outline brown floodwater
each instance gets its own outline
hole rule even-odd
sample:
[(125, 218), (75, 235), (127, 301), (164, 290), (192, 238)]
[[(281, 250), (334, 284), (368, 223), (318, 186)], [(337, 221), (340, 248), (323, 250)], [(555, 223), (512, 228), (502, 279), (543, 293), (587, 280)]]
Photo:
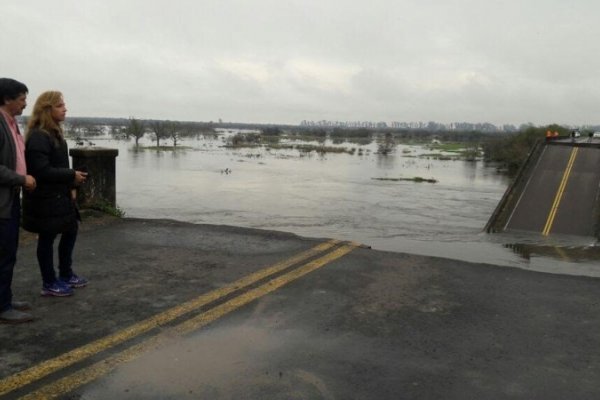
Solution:
[[(481, 161), (440, 160), (427, 155), (433, 153), (422, 146), (397, 145), (390, 155), (377, 154), (377, 143), (363, 145), (350, 143), (326, 144), (345, 148), (353, 153), (329, 153), (303, 152), (296, 149), (232, 148), (225, 147), (225, 134), (220, 138), (185, 139), (180, 145), (187, 147), (176, 151), (136, 150), (132, 142), (109, 140), (95, 140), (97, 146), (118, 148), (117, 167), (117, 204), (129, 217), (166, 218), (195, 223), (220, 224), (284, 231), (303, 236), (358, 241), (378, 250), (410, 253), (557, 273), (600, 276), (600, 252), (596, 247), (596, 239), (591, 237), (542, 236), (535, 233), (486, 235), (482, 230), (510, 182), (509, 178), (497, 172), (496, 168)], [(410, 181), (415, 177), (435, 180), (435, 183)], [(142, 144), (153, 145), (149, 140)]]

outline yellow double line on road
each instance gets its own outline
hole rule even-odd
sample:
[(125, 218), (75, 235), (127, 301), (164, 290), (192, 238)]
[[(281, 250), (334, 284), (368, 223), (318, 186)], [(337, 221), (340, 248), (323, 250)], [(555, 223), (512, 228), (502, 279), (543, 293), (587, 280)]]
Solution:
[[(208, 293), (128, 327), (122, 330), (8, 377), (0, 380), (0, 395), (8, 393), (37, 381), (42, 378), (133, 338), (137, 337), (153, 329), (171, 322), (180, 317), (218, 300), (234, 292), (245, 288), (297, 264), (324, 253), (340, 243), (337, 239), (322, 244), (240, 279), (224, 287)], [(270, 280), (175, 326), (174, 331), (179, 334), (184, 334), (198, 329), (236, 309), (277, 289), (343, 256), (360, 245), (356, 243), (345, 243), (330, 252)], [(23, 399), (42, 399), (60, 396), (107, 373), (122, 363), (131, 360), (164, 339), (173, 335), (173, 329), (160, 333), (113, 356), (107, 358), (47, 385), (23, 397)]]
[(578, 152), (579, 147), (574, 147), (571, 153), (569, 160), (558, 189), (556, 194), (550, 211), (542, 233), (544, 236), (548, 236), (550, 232), (565, 189), (571, 172)]

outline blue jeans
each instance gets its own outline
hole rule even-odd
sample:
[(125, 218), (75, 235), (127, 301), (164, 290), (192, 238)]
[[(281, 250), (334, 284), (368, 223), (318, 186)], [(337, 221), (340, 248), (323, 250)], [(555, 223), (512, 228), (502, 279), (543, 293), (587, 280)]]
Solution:
[[(50, 284), (56, 281), (56, 275), (54, 267), (54, 255), (53, 248), (54, 242), (58, 234), (56, 233), (40, 233), (38, 236), (37, 251), (37, 257), (44, 285), (45, 284)], [(58, 263), (59, 277), (67, 279), (73, 275), (72, 266), (72, 255), (77, 236), (78, 228), (76, 224), (73, 230), (62, 233), (59, 243), (58, 250)]]
[(13, 276), (13, 272), (16, 261), (19, 238), (20, 214), (20, 200), (18, 194), (15, 194), (12, 204), (10, 217), (7, 219), (0, 219), (0, 312), (4, 311), (11, 306), (12, 298), (12, 292), (11, 287)]

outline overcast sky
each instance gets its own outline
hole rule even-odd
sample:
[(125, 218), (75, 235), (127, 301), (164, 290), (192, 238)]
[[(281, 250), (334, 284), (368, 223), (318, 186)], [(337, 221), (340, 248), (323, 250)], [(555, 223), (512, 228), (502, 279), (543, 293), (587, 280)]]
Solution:
[(526, 123), (600, 124), (600, 1), (594, 0), (231, 0), (17, 0), (2, 2), (0, 75), (23, 81), (30, 89), (28, 114), (39, 92), (56, 88), (64, 93), (70, 116), (108, 116), (200, 121), (264, 122), (298, 124), (301, 120), (482, 122), (519, 124)]

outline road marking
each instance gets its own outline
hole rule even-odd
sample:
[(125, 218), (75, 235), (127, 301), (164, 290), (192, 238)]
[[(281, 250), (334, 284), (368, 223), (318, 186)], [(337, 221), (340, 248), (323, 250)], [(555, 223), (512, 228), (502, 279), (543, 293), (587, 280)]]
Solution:
[(553, 204), (548, 216), (546, 223), (542, 232), (543, 236), (548, 236), (550, 232), (565, 189), (572, 169), (578, 152), (579, 147), (574, 147), (571, 153), (569, 160), (558, 189), (554, 199)]
[(276, 290), (290, 282), (299, 278), (345, 255), (358, 246), (351, 243), (338, 248), (327, 254), (317, 259), (287, 273), (271, 280), (262, 285), (234, 298), (229, 301), (195, 317), (188, 320), (177, 326), (176, 330), (181, 334), (185, 334), (198, 329), (217, 318), (234, 310), (256, 299)]
[(547, 149), (545, 144), (541, 153), (538, 157), (535, 166), (532, 168), (526, 183), (520, 193), (519, 197), (508, 218), (505, 224), (503, 229), (506, 230), (512, 219), (524, 196), (533, 178), (533, 173), (537, 168), (545, 154)]
[(568, 255), (561, 247), (555, 246), (554, 248), (555, 250), (559, 255), (563, 261), (570, 261), (570, 257)]
[(299, 278), (345, 255), (357, 247), (356, 243), (346, 244), (315, 260), (303, 265), (233, 298), (174, 327), (156, 335), (119, 353), (60, 379), (22, 397), (21, 400), (34, 400), (55, 398), (63, 395), (83, 385), (91, 382), (108, 373), (123, 363), (133, 360), (143, 353), (159, 344), (163, 341), (173, 337), (173, 332), (177, 335), (184, 335), (199, 329), (233, 311), (257, 299), (266, 295)]
[(42, 362), (32, 367), (0, 380), (0, 396), (29, 384), (57, 371), (147, 332), (155, 328), (168, 323), (188, 313), (198, 309), (229, 294), (294, 265), (328, 250), (339, 243), (339, 240), (330, 240), (273, 265), (251, 274), (223, 287), (202, 295), (196, 298), (155, 315), (112, 334), (87, 344), (56, 357)]

